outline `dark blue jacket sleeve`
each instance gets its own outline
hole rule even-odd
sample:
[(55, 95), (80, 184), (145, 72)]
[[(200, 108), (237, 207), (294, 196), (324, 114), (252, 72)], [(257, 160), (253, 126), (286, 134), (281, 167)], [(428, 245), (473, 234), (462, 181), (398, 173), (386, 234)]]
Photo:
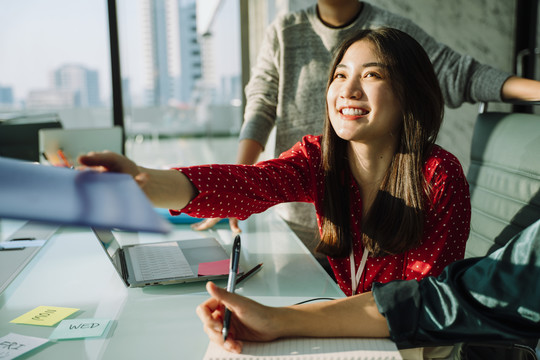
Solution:
[(389, 326), (392, 340), (401, 348), (453, 344), (458, 342), (515, 341), (540, 337), (540, 219), (514, 237), (507, 245), (487, 257), (466, 259), (449, 265), (438, 278), (429, 277), (419, 281), (396, 281), (385, 284), (374, 284), (373, 294), (380, 312), (385, 316)]

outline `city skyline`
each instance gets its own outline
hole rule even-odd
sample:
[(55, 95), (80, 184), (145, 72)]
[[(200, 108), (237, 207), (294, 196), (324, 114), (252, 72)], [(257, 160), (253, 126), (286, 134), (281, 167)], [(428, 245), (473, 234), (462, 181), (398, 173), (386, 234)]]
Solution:
[(86, 107), (100, 107), (103, 105), (99, 89), (99, 74), (96, 70), (89, 69), (79, 64), (67, 64), (53, 71), (48, 89), (34, 90), (30, 91), (26, 99), (25, 107), (29, 109), (48, 109), (63, 108)]
[[(104, 107), (111, 106), (111, 99), (107, 96), (102, 96), (98, 90), (98, 101), (85, 101), (80, 99), (81, 95), (77, 94), (77, 90), (55, 86), (53, 82), (54, 74), (59, 72), (66, 67), (79, 67), (90, 73), (93, 73), (96, 81), (96, 86), (91, 86), (92, 89), (101, 83), (99, 72), (87, 68), (81, 64), (64, 64), (50, 71), (49, 82), (47, 86), (36, 88), (30, 88), (26, 96), (21, 98), (16, 99), (13, 95), (13, 88), (0, 83), (0, 108), (10, 106), (24, 105), (23, 107), (29, 109), (53, 109), (61, 107), (69, 108), (76, 107)], [(239, 97), (237, 93), (241, 90), (241, 76), (239, 74), (231, 76), (225, 75), (219, 78), (217, 82), (218, 86), (215, 90), (214, 98), (216, 103), (222, 104), (234, 101), (234, 106), (238, 106)], [(144, 102), (133, 103), (132, 96), (129, 92), (130, 86), (130, 78), (124, 77), (122, 81), (123, 91), (123, 101), (126, 106), (145, 106)], [(85, 89), (80, 92), (83, 93), (90, 89)]]
[[(98, 72), (101, 100), (106, 102), (111, 93), (108, 39), (108, 31), (106, 3), (91, 1), (73, 4), (64, 0), (51, 0), (44, 2), (29, 0), (14, 2), (0, 0), (0, 4), (4, 10), (0, 14), (0, 28), (7, 30), (0, 31), (0, 52), (9, 55), (0, 57), (0, 88), (11, 88), (16, 102), (23, 100), (32, 91), (49, 89), (51, 72), (69, 63), (78, 64)], [(124, 0), (118, 2), (118, 15), (123, 79), (130, 84), (131, 94), (135, 102), (144, 94), (144, 68), (141, 43), (141, 7), (139, 3)], [(239, 46), (236, 55), (229, 52), (224, 58), (220, 56), (220, 61), (216, 61), (218, 78), (235, 77), (231, 70), (239, 71)], [(228, 13), (222, 14), (221, 19), (234, 20), (238, 21), (238, 14), (232, 14), (236, 9), (226, 4), (219, 10)], [(197, 14), (202, 16), (206, 12), (197, 10)], [(227, 53), (222, 49), (218, 49), (216, 53)], [(76, 29), (73, 31), (65, 31), (65, 29)], [(45, 30), (37, 31), (40, 27)], [(236, 61), (237, 65), (230, 65)]]
[[(28, 0), (12, 2), (5, 0), (0, 0), (0, 5), (3, 10), (0, 14), (0, 52), (5, 55), (0, 58), (0, 86), (12, 87), (17, 100), (26, 97), (30, 91), (48, 88), (52, 70), (68, 63), (78, 63), (99, 71), (102, 75), (102, 81), (110, 83), (110, 74), (105, 74), (104, 68), (108, 70), (110, 60), (108, 56), (108, 28), (106, 20), (106, 4), (94, 1), (71, 3), (64, 0), (55, 0), (41, 1)], [(76, 29), (71, 32), (65, 29)]]

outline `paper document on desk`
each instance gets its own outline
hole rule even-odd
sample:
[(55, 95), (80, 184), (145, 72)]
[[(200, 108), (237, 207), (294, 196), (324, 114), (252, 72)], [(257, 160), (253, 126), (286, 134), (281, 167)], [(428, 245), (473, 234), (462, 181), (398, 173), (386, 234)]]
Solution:
[(203, 360), (261, 359), (268, 360), (307, 360), (322, 359), (329, 360), (336, 359), (359, 360), (403, 360), (395, 344), (391, 341), (387, 339), (347, 338), (293, 338), (289, 339), (282, 339), (271, 342), (261, 343), (256, 343), (244, 342), (242, 354), (236, 354), (228, 352), (211, 341)]

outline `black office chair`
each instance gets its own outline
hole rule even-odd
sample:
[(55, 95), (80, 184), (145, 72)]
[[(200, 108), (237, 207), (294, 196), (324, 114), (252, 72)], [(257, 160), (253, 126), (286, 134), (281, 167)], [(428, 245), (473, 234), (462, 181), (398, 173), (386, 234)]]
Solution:
[[(471, 198), (471, 230), (466, 250), (466, 257), (484, 256), (503, 246), (516, 234), (540, 218), (540, 115), (517, 113), (489, 112), (483, 103), (475, 125), (471, 148), (471, 162), (467, 177), (470, 186)], [(523, 343), (468, 343), (460, 344), (459, 354), (461, 359), (474, 360), (486, 359), (493, 360), (505, 359), (537, 360), (535, 349), (538, 339), (524, 339)]]

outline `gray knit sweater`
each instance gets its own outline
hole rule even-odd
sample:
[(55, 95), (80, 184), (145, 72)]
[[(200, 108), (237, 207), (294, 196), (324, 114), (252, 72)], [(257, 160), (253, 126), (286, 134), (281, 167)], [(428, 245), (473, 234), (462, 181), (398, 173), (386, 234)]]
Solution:
[[(300, 140), (304, 134), (321, 134), (325, 115), (325, 89), (333, 52), (343, 40), (358, 30), (386, 26), (397, 28), (413, 36), (424, 48), (430, 57), (441, 86), (446, 105), (450, 107), (458, 107), (464, 102), (491, 101), (500, 101), (502, 84), (511, 75), (479, 63), (469, 56), (464, 56), (438, 42), (409, 20), (365, 2), (357, 19), (347, 26), (340, 28), (330, 28), (318, 18), (316, 5), (295, 13), (290, 13), (276, 19), (268, 28), (251, 78), (246, 88), (247, 101), (240, 139), (253, 139), (265, 146), (272, 128), (276, 126), (275, 156), (277, 156)], [(297, 206), (296, 210), (279, 211), (284, 218), (298, 224), (304, 224), (310, 227), (316, 226), (314, 212), (309, 209), (298, 210), (299, 204), (288, 204)]]

